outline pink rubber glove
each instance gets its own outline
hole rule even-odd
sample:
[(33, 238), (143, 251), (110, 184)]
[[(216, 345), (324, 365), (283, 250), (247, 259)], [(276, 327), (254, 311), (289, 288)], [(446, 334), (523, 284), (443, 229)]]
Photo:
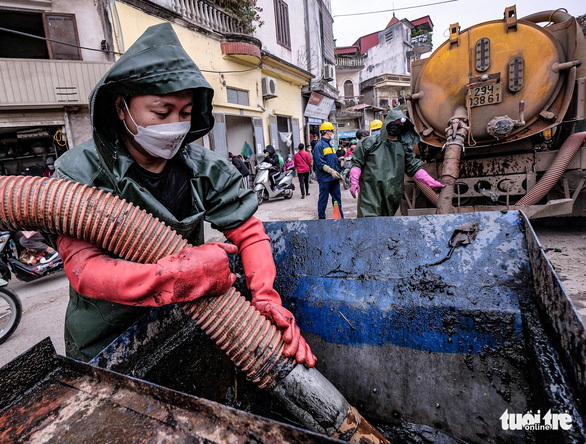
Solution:
[(361, 169), (358, 167), (353, 167), (350, 171), (351, 184), (350, 191), (351, 194), (354, 199), (359, 192), (360, 194), (359, 180), (361, 173)]
[(442, 188), (446, 186), (433, 178), (424, 170), (420, 169), (415, 173), (414, 177), (417, 181), (421, 182), (429, 186), (430, 188), (435, 189)]

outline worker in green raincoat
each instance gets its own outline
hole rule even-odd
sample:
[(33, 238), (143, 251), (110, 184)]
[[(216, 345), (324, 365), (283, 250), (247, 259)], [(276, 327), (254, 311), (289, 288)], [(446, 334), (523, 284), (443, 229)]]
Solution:
[[(237, 278), (229, 269), (228, 254), (238, 252), (241, 256), (253, 306), (282, 331), (286, 354), (309, 366), (315, 365), (315, 358), (300, 333), (292, 314), (281, 305), (280, 297), (273, 287), (276, 272), (268, 237), (261, 222), (253, 216), (257, 208), (257, 199), (252, 191), (241, 189), (241, 175), (226, 159), (193, 142), (210, 131), (213, 126), (212, 104), (213, 90), (181, 45), (171, 25), (166, 23), (150, 27), (110, 69), (91, 93), (89, 101), (93, 132), (93, 139), (70, 150), (57, 160), (55, 177), (71, 180), (105, 190), (142, 208), (173, 228), (193, 245), (154, 264), (138, 264), (118, 258), (88, 242), (64, 236), (54, 239), (70, 283), (70, 298), (65, 321), (66, 355), (84, 361), (90, 360), (128, 328), (151, 307), (190, 301), (203, 296), (224, 294)], [(203, 221), (209, 221), (214, 229), (221, 230), (233, 244), (217, 243), (203, 244)], [(155, 233), (151, 233), (153, 246), (160, 240)], [(128, 233), (128, 237), (149, 234)]]
[(404, 173), (426, 184), (435, 189), (445, 186), (431, 177), (425, 170), (421, 169), (422, 163), (416, 156), (412, 146), (417, 144), (420, 140), (411, 121), (407, 119), (401, 111), (391, 110), (386, 117), (380, 132), (360, 140), (352, 154), (351, 185), (350, 192), (355, 199), (358, 194), (357, 211), (357, 217), (394, 216), (401, 203), (404, 187)]

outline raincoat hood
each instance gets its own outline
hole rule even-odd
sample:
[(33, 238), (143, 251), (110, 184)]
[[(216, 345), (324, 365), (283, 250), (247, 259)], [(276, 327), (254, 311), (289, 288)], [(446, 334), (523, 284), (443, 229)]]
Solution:
[(268, 145), (264, 150), (264, 152), (268, 152), (269, 154), (269, 156), (273, 156), (275, 154), (275, 150), (273, 146), (272, 145)]
[(206, 134), (212, 129), (214, 122), (212, 107), (213, 90), (193, 61), (183, 48), (170, 23), (162, 23), (148, 28), (142, 35), (107, 72), (89, 96), (90, 112), (94, 138), (99, 154), (110, 168), (117, 133), (122, 127), (115, 110), (114, 100), (117, 95), (130, 96), (148, 94), (165, 94), (193, 88), (193, 104), (191, 128), (183, 143), (190, 143)]
[(412, 146), (418, 144), (420, 140), (419, 136), (415, 131), (413, 123), (407, 118), (403, 112), (397, 109), (392, 109), (386, 116), (381, 129), (380, 136), (380, 140), (384, 141), (387, 140), (388, 135), (387, 126), (390, 123), (402, 118), (406, 118), (407, 120), (404, 124), (405, 130), (400, 136), (399, 140)]

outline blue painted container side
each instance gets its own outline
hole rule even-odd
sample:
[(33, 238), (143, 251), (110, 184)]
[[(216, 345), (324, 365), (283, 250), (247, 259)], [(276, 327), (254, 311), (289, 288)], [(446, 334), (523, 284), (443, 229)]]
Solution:
[[(535, 376), (533, 369), (544, 365), (531, 337), (545, 334), (534, 311), (534, 282), (525, 233), (526, 222), (520, 212), (485, 212), (468, 214), (319, 221), (269, 222), (265, 226), (272, 243), (277, 270), (275, 287), (296, 317), (297, 322), (318, 358), (318, 368), (366, 416), (394, 423), (404, 421), (437, 427), (467, 442), (484, 442), (487, 436), (502, 442), (525, 442), (532, 439), (531, 432), (503, 430), (499, 419), (505, 410), (524, 413), (532, 409), (546, 411), (552, 406), (544, 388), (551, 386), (547, 375)], [(450, 238), (455, 230), (470, 220), (479, 226), (478, 236), (471, 244), (456, 247), (450, 259), (438, 265), (429, 266), (448, 254)], [(560, 357), (547, 356), (551, 363)]]
[[(519, 298), (527, 298), (532, 290), (530, 269), (524, 234), (520, 228), (523, 223), (518, 214), (477, 213), (469, 215), (383, 218), (333, 221), (325, 224), (321, 221), (274, 222), (264, 224), (272, 242), (277, 271), (276, 288), (296, 315), (303, 330), (318, 336), (327, 342), (354, 346), (391, 344), (423, 351), (446, 353), (481, 353), (486, 346), (494, 347), (510, 340), (519, 340), (523, 330)], [(428, 266), (449, 253), (448, 241), (455, 229), (470, 220), (478, 224), (481, 230), (473, 244), (457, 247), (449, 260), (440, 265)]]
[[(274, 222), (264, 223), (271, 241), (277, 272), (274, 285), (318, 358), (317, 367), (364, 416), (387, 424), (414, 423), (436, 428), (466, 442), (585, 442), (579, 387), (586, 387), (586, 352), (584, 328), (523, 214), (517, 211), (412, 217)], [(233, 366), (178, 308), (153, 310), (92, 361), (96, 365), (164, 385), (178, 390), (222, 401), (236, 377), (222, 374)], [(530, 431), (503, 430), (499, 419), (505, 411), (522, 414), (531, 410), (569, 412), (574, 419), (574, 429), (544, 436)], [(478, 236), (471, 244), (457, 247), (448, 261), (430, 267), (449, 252), (448, 242), (454, 230), (470, 220), (479, 226)], [(243, 273), (237, 256), (231, 261), (235, 272)], [(235, 286), (246, 295), (247, 291), (242, 277)], [(564, 363), (568, 363), (574, 375), (567, 376)], [(260, 392), (257, 399), (267, 397)]]

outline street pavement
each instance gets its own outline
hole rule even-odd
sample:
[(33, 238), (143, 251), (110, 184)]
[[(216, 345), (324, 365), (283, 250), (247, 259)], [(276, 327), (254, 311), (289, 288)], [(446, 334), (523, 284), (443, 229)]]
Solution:
[[(302, 199), (298, 179), (296, 176), (293, 182), (295, 186), (294, 194), (291, 199), (278, 198), (273, 200), (264, 201), (259, 207), (254, 216), (264, 222), (273, 221), (296, 220), (309, 220), (318, 219), (317, 205), (319, 194), (319, 187), (316, 180), (309, 184), (309, 191), (310, 195)], [(356, 206), (356, 201), (351, 195), (348, 189), (345, 191), (341, 183), (342, 207), (345, 218), (356, 218), (357, 213)], [(213, 241), (219, 241), (225, 239), (223, 235), (217, 231), (211, 229), (210, 225), (206, 223), (206, 242)], [(330, 220), (333, 216), (333, 207), (330, 197), (326, 211), (326, 218)]]

